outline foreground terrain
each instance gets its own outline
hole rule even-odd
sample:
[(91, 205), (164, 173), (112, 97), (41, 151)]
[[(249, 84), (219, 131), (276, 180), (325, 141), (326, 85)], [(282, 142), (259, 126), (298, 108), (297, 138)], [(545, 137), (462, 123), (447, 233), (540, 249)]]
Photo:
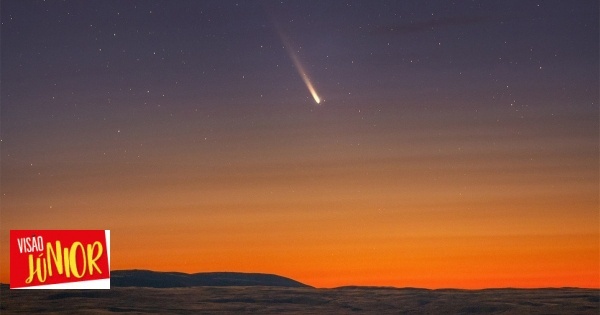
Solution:
[(139, 287), (115, 288), (108, 290), (9, 290), (7, 286), (2, 286), (0, 314), (45, 312), (52, 313), (115, 313), (140, 314), (144, 313), (177, 314), (208, 314), (217, 312), (273, 314), (278, 313), (295, 314), (316, 313), (330, 314), (363, 313), (383, 314), (396, 313), (456, 314), (599, 314), (599, 290), (583, 289), (495, 289), (471, 291), (463, 290), (438, 290), (350, 287), (331, 289), (259, 287), (198, 287), (176, 288), (143, 288)]

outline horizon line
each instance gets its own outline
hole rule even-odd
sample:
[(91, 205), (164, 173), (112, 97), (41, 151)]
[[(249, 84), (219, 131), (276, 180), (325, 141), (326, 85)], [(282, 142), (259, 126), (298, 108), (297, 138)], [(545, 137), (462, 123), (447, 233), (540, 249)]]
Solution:
[[(274, 273), (253, 271), (203, 271), (188, 273), (190, 272), (178, 271), (162, 271), (147, 269), (120, 269), (110, 270), (111, 274), (114, 271), (146, 271), (158, 273), (177, 273), (189, 275), (208, 273), (227, 273), (250, 274), (254, 274), (273, 275), (286, 278), (303, 284), (315, 289), (328, 289), (349, 288), (353, 287), (362, 288), (401, 289), (432, 290), (459, 290), (468, 291), (491, 290), (537, 290), (568, 289), (600, 290), (600, 283), (598, 287), (561, 286), (523, 287), (516, 286), (496, 287), (467, 288), (455, 287), (439, 287), (435, 288), (407, 286), (372, 285), (362, 285), (350, 284), (331, 287), (318, 287), (295, 279), (291, 277)], [(3, 286), (5, 284), (0, 282)]]

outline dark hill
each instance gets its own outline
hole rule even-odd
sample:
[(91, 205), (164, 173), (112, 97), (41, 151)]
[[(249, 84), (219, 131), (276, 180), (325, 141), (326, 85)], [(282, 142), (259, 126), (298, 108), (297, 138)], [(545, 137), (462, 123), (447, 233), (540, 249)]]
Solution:
[(284, 287), (311, 287), (291, 279), (276, 275), (271, 274), (228, 272), (215, 272), (190, 274), (175, 272), (159, 272), (147, 270), (117, 270), (111, 272), (111, 287), (145, 287), (164, 288), (185, 287), (208, 286), (261, 286)]

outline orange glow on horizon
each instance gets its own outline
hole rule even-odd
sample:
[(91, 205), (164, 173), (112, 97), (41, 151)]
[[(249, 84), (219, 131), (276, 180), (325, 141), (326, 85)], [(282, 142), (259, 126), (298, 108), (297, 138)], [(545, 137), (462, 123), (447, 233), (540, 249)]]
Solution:
[[(357, 285), (438, 288), (531, 287), (599, 287), (599, 256), (597, 150), (570, 151), (582, 142), (560, 141), (561, 151), (549, 156), (544, 152), (531, 153), (522, 147), (510, 147), (518, 138), (507, 137), (492, 154), (488, 150), (488, 141), (459, 139), (438, 143), (437, 137), (417, 132), (412, 136), (397, 133), (359, 134), (361, 147), (339, 144), (331, 125), (314, 123), (301, 129), (286, 129), (273, 133), (258, 129), (246, 132), (240, 144), (225, 148), (209, 143), (198, 152), (191, 149), (179, 155), (172, 155), (170, 139), (156, 145), (144, 162), (103, 164), (86, 161), (62, 163), (63, 155), (48, 156), (42, 168), (52, 170), (57, 180), (21, 180), (16, 172), (3, 172), (3, 187), (10, 187), (3, 198), (1, 243), (7, 247), (9, 229), (111, 229), (111, 269), (145, 269), (182, 272), (227, 271), (275, 273), (318, 287)], [(8, 282), (8, 248), (4, 247), (0, 260), (0, 281)], [(264, 141), (280, 143), (281, 147), (271, 149), (267, 156), (259, 149), (246, 154), (249, 147), (270, 148)], [(238, 131), (213, 135), (228, 143), (237, 142)], [(541, 135), (535, 143), (555, 143), (554, 137)], [(333, 107), (324, 107), (322, 112), (335, 111)], [(419, 137), (433, 141), (414, 142)], [(395, 143), (391, 151), (384, 143)], [(319, 141), (307, 142), (306, 137)]]

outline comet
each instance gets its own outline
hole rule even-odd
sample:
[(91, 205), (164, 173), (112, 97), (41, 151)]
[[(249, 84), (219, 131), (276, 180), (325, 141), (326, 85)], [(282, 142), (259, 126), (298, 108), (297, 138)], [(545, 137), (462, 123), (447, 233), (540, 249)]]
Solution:
[(310, 79), (299, 59), (293, 49), (289, 45), (285, 45), (287, 51), (298, 73), (304, 82), (306, 86), (313, 98), (316, 103), (319, 104), (321, 103), (321, 99), (319, 96)]
[(301, 62), (289, 41), (285, 35), (275, 23), (279, 35), (283, 43), (285, 48), (293, 63), (298, 73), (305, 84), (308, 90), (317, 104), (321, 104), (322, 100), (318, 94), (307, 73)]

